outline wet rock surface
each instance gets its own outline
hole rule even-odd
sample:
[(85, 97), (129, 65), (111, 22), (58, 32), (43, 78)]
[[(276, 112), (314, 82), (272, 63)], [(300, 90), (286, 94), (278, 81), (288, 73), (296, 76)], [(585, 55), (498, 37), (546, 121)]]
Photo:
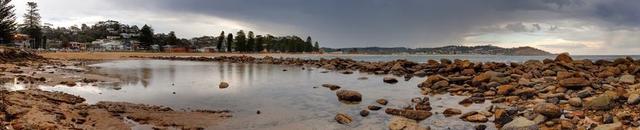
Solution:
[(358, 102), (362, 101), (362, 96), (359, 92), (351, 90), (340, 90), (335, 93), (340, 101), (353, 102)]
[(345, 114), (339, 113), (335, 116), (335, 120), (339, 123), (342, 124), (350, 124), (352, 121), (353, 120), (351, 116)]
[(219, 84), (219, 88), (224, 89), (224, 88), (228, 88), (229, 86), (230, 85), (226, 82), (222, 82)]
[(392, 115), (405, 117), (406, 118), (416, 120), (423, 120), (428, 118), (433, 115), (432, 114), (432, 113), (428, 111), (416, 110), (405, 110), (401, 109), (387, 108), (386, 110), (385, 108), (385, 113)]
[(145, 105), (120, 102), (100, 102), (95, 105), (88, 105), (83, 103), (84, 99), (76, 96), (58, 92), (52, 92), (36, 90), (23, 90), (21, 91), (0, 91), (3, 109), (0, 109), (0, 113), (3, 117), (7, 117), (2, 120), (2, 126), (7, 126), (14, 129), (130, 129), (122, 118), (126, 117), (142, 124), (149, 124), (161, 127), (176, 127), (186, 129), (194, 129), (203, 128), (212, 125), (225, 118), (230, 117), (229, 111), (208, 111), (178, 112), (166, 107)]

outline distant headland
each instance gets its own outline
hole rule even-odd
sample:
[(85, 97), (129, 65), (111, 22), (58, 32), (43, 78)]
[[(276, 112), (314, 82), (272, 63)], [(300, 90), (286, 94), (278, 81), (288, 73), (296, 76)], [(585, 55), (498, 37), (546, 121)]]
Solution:
[(358, 54), (399, 54), (403, 53), (414, 54), (444, 54), (448, 55), (465, 54), (470, 54), (493, 55), (551, 55), (552, 53), (536, 48), (528, 46), (511, 48), (505, 48), (491, 45), (473, 46), (459, 46), (451, 45), (449, 46), (438, 47), (432, 48), (417, 48), (395, 47), (376, 47), (342, 48), (322, 48), (323, 51), (329, 53), (335, 53)]

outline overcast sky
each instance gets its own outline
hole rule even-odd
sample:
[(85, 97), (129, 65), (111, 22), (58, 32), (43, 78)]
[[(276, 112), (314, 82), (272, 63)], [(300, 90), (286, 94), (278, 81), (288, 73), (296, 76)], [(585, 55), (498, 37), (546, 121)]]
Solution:
[(504, 47), (532, 46), (555, 53), (568, 52), (575, 54), (640, 54), (640, 0), (13, 0), (20, 18), (28, 1), (34, 1), (39, 4), (44, 23), (50, 23), (56, 26), (65, 26), (78, 25), (83, 23), (92, 24), (98, 21), (110, 19), (141, 26), (145, 24), (151, 25), (157, 33), (175, 31), (179, 37), (187, 38), (206, 35), (218, 35), (220, 31), (233, 32), (240, 30), (251, 30), (259, 34), (264, 34), (310, 36), (324, 47), (360, 47), (369, 46), (392, 47), (435, 47), (447, 45), (485, 45), (489, 44)]

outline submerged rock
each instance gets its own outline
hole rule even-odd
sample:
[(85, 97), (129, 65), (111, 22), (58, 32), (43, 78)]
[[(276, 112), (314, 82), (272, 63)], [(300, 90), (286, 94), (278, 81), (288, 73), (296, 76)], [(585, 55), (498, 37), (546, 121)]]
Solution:
[(382, 105), (387, 105), (388, 103), (389, 102), (385, 99), (380, 99), (376, 100), (376, 102)]
[(336, 94), (339, 100), (344, 101), (354, 102), (358, 102), (362, 101), (362, 96), (359, 92), (350, 90), (340, 90), (336, 92)]
[(337, 90), (341, 88), (340, 86), (333, 84), (322, 84), (322, 87), (329, 88), (331, 90)]
[(226, 82), (222, 82), (219, 84), (219, 88), (224, 89), (224, 88), (228, 88), (229, 86), (230, 85)]
[(444, 110), (443, 113), (445, 116), (449, 116), (458, 115), (462, 113), (463, 112), (459, 109), (452, 108), (448, 108)]
[(384, 77), (383, 80), (383, 82), (393, 84), (398, 82), (399, 81), (395, 78), (391, 77)]
[(352, 118), (348, 115), (340, 113), (338, 113), (335, 117), (334, 119), (339, 123), (342, 124), (350, 124), (352, 122)]
[(488, 119), (485, 115), (479, 114), (475, 114), (475, 115), (468, 116), (464, 119), (467, 121), (472, 122), (487, 122), (488, 120)]
[(372, 105), (371, 105), (367, 107), (369, 110), (376, 111), (381, 109), (383, 107)]
[(359, 114), (363, 117), (365, 117), (369, 115), (369, 111), (367, 110), (361, 110)]
[(432, 113), (428, 111), (412, 110), (395, 109), (391, 108), (387, 108), (386, 110), (385, 108), (385, 113), (392, 115), (400, 116), (411, 119), (418, 120), (418, 121), (423, 120), (429, 118), (432, 114)]
[(397, 117), (395, 116), (390, 119), (389, 126), (388, 125), (389, 130), (428, 130), (427, 128), (421, 127), (419, 126), (418, 122), (414, 120), (401, 117)]

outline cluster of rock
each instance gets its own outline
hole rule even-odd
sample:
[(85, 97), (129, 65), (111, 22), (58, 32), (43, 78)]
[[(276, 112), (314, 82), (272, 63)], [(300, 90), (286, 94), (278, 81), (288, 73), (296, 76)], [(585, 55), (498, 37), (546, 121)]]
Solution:
[(23, 90), (21, 91), (0, 91), (0, 123), (1, 129), (130, 129), (128, 124), (123, 119), (126, 117), (142, 124), (151, 124), (159, 127), (157, 128), (176, 127), (186, 129), (201, 129), (216, 123), (218, 119), (231, 117), (228, 111), (206, 111), (202, 110), (191, 112), (183, 112), (175, 111), (167, 107), (155, 106), (117, 102), (100, 102), (94, 105), (84, 104), (85, 99), (80, 97), (59, 92), (52, 92), (37, 90)]
[[(492, 62), (476, 63), (465, 60), (452, 60), (443, 59), (439, 61), (430, 60), (425, 63), (417, 63), (404, 60), (398, 60), (386, 62), (374, 62), (356, 61), (348, 59), (327, 59), (313, 60), (293, 58), (275, 58), (271, 57), (257, 58), (245, 56), (219, 57), (212, 58), (198, 57), (153, 57), (160, 59), (214, 61), (244, 63), (258, 63), (314, 66), (337, 71), (349, 71), (354, 70), (376, 74), (392, 74), (408, 78), (415, 77), (427, 77), (425, 81), (417, 85), (422, 94), (434, 94), (449, 93), (454, 95), (469, 96), (459, 104), (467, 105), (489, 101), (494, 104), (491, 108), (482, 111), (470, 112), (460, 115), (461, 120), (473, 122), (494, 122), (497, 127), (505, 129), (547, 128), (556, 129), (588, 129), (627, 128), (640, 126), (640, 110), (637, 105), (640, 101), (640, 83), (637, 78), (640, 74), (640, 60), (635, 60), (631, 58), (620, 58), (612, 61), (602, 60), (592, 61), (587, 59), (581, 60), (575, 60), (565, 53), (558, 55), (555, 59), (535, 60), (530, 60), (523, 63), (508, 63)], [(405, 117), (419, 121), (424, 117), (429, 118), (426, 114), (417, 112), (416, 108), (408, 109), (398, 109), (388, 108), (386, 113), (403, 116), (409, 112), (410, 116)], [(452, 116), (463, 112), (452, 109), (444, 112)], [(398, 82), (390, 78), (385, 78), (385, 82), (389, 83)], [(370, 106), (369, 108), (381, 109), (380, 107)], [(493, 120), (486, 118), (493, 116)]]

